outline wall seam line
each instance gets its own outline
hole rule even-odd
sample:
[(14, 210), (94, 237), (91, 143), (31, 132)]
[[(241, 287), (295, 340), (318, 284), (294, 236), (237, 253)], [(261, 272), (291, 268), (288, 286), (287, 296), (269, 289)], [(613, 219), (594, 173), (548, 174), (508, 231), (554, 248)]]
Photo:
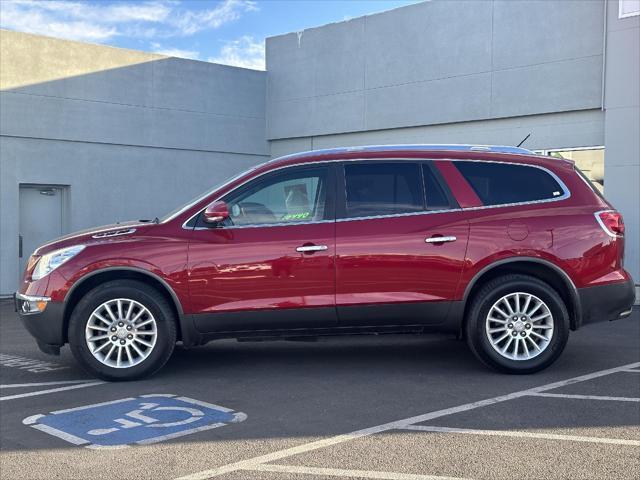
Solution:
[(319, 95), (311, 95), (281, 99), (271, 99), (269, 103), (282, 103), (299, 101), (322, 97), (336, 96), (377, 90), (421, 84), (425, 84), (433, 82), (458, 78), (462, 78), (488, 74), (496, 72), (504, 72), (525, 69), (527, 68), (553, 64), (594, 58), (603, 56), (601, 54), (591, 55), (571, 58), (514, 67), (493, 70), (486, 70), (475, 72), (423, 80), (418, 80), (409, 82), (379, 86), (373, 87), (369, 87), (365, 90), (352, 89), (339, 92)]
[(29, 96), (35, 97), (48, 98), (70, 101), (102, 104), (153, 110), (172, 111), (184, 113), (189, 113), (222, 117), (229, 118), (250, 119), (263, 120), (265, 117), (242, 115), (233, 115), (213, 112), (209, 112), (194, 110), (142, 105), (138, 104), (131, 104), (115, 102), (109, 102), (100, 100), (76, 98), (51, 95), (47, 95), (24, 92), (20, 92), (9, 89), (7, 90), (0, 90), (0, 93), (4, 93)]
[(0, 137), (28, 139), (47, 141), (54, 141), (74, 143), (80, 143), (121, 147), (138, 148), (146, 148), (182, 151), (204, 153), (217, 153), (237, 155), (257, 156), (264, 157), (269, 157), (269, 153), (252, 153), (239, 151), (219, 150), (211, 150), (191, 148), (172, 147), (140, 144), (134, 144), (107, 142), (103, 142), (87, 140), (79, 140), (50, 137), (43, 137), (23, 135), (19, 135), (0, 133)]

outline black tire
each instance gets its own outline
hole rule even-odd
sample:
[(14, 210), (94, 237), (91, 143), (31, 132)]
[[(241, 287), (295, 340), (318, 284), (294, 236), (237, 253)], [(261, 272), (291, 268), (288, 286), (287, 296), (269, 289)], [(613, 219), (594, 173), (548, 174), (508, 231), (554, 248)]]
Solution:
[[(108, 381), (122, 381), (139, 379), (154, 374), (167, 362), (173, 351), (176, 341), (176, 320), (172, 308), (164, 297), (155, 289), (139, 281), (131, 280), (113, 280), (100, 285), (88, 292), (79, 302), (74, 309), (69, 322), (68, 335), (71, 350), (78, 363), (91, 374)], [(138, 364), (127, 368), (115, 368), (104, 364), (94, 357), (85, 339), (85, 331), (89, 318), (94, 310), (103, 303), (116, 298), (124, 298), (131, 299), (145, 306), (156, 320), (157, 336), (156, 343), (148, 356)]]
[[(545, 369), (556, 360), (565, 348), (569, 334), (569, 316), (566, 305), (557, 292), (550, 286), (534, 277), (521, 274), (510, 274), (492, 280), (482, 287), (472, 299), (465, 321), (465, 333), (468, 345), (477, 358), (486, 365), (501, 372), (511, 374), (529, 374)], [(553, 333), (548, 345), (542, 352), (533, 358), (524, 360), (509, 359), (499, 353), (493, 348), (485, 329), (485, 322), (492, 306), (502, 297), (514, 292), (526, 292), (534, 295), (546, 303), (553, 317)]]

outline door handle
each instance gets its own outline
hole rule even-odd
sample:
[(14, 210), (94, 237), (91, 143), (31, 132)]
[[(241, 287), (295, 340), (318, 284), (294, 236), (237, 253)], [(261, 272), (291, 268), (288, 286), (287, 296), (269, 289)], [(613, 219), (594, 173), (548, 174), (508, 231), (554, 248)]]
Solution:
[(296, 248), (296, 251), (302, 253), (310, 253), (318, 251), (325, 251), (329, 248), (325, 245), (304, 245)]
[(424, 239), (426, 243), (435, 244), (449, 242), (453, 242), (457, 240), (458, 239), (454, 236), (435, 236)]
[(23, 256), (23, 238), (21, 234), (19, 234), (18, 239), (19, 258), (22, 258)]

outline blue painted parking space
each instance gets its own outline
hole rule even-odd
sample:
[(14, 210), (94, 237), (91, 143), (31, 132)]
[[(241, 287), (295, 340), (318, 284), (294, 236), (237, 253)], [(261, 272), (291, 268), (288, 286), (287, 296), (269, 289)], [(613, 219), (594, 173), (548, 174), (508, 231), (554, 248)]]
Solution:
[(150, 444), (243, 421), (247, 415), (221, 406), (171, 394), (152, 394), (134, 397), (31, 416), (23, 420), (24, 424), (73, 444), (90, 448), (121, 448), (137, 444)]

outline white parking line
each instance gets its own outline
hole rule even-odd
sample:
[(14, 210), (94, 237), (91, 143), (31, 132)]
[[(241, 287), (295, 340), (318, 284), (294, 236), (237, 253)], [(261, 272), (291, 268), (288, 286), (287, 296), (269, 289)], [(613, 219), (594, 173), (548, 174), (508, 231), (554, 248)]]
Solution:
[(85, 380), (68, 380), (64, 381), (42, 382), (34, 383), (12, 384), (4, 384), (0, 385), (0, 389), (13, 388), (19, 388), (34, 387), (45, 386), (58, 385), (73, 384), (86, 383), (91, 380), (83, 379)]
[(563, 394), (547, 393), (535, 393), (529, 394), (532, 396), (553, 398), (576, 399), (608, 401), (636, 402), (640, 402), (640, 398), (630, 397), (599, 396), (591, 395), (564, 394)]
[(623, 439), (618, 439), (569, 435), (515, 431), (485, 430), (456, 428), (433, 426), (410, 425), (401, 430), (429, 432), (448, 433), (463, 434), (525, 438), (531, 438), (553, 440), (570, 441), (592, 443), (621, 445), (636, 446), (640, 446), (640, 441)]
[(330, 437), (263, 455), (195, 473), (181, 477), (176, 480), (202, 480), (227, 473), (260, 467), (264, 464), (296, 455), (357, 439), (363, 437), (390, 430), (403, 428), (409, 425), (424, 422), (437, 418), (523, 397), (534, 393), (538, 393), (605, 376), (622, 371), (640, 367), (640, 362), (633, 363), (572, 378), (537, 387), (483, 400), (419, 415), (388, 423), (367, 428), (336, 436)]
[(53, 393), (87, 387), (99, 385), (106, 383), (102, 381), (97, 381), (95, 382), (78, 384), (62, 387), (57, 388), (25, 393), (13, 395), (4, 396), (0, 397), (0, 401), (4, 401), (28, 397), (43, 395)]
[(69, 368), (69, 366), (60, 364), (53, 362), (44, 361), (20, 356), (0, 353), (0, 366), (3, 367), (16, 368), (34, 373), (50, 372)]
[(96, 407), (121, 403), (128, 401), (134, 400), (134, 398), (130, 397), (128, 398), (118, 399), (116, 400), (108, 401), (76, 407), (50, 412), (52, 414), (60, 414), (84, 410)]
[(173, 433), (144, 440), (141, 440), (135, 443), (142, 445), (148, 445), (172, 439), (199, 432), (221, 427), (227, 425), (224, 423), (213, 423), (215, 424), (206, 425), (194, 428)]
[(37, 425), (33, 425), (33, 427), (39, 430), (62, 438), (68, 442), (77, 445), (84, 445), (88, 443), (87, 441), (78, 437), (74, 435), (62, 432), (64, 435), (63, 437), (58, 430), (46, 425), (39, 424)]
[(354, 478), (392, 480), (465, 480), (460, 477), (440, 476), (391, 472), (342, 469), (322, 468), (300, 466), (280, 465), (270, 465), (263, 464), (255, 466), (250, 470), (254, 471), (259, 471), (298, 474), (304, 474), (330, 476)]

